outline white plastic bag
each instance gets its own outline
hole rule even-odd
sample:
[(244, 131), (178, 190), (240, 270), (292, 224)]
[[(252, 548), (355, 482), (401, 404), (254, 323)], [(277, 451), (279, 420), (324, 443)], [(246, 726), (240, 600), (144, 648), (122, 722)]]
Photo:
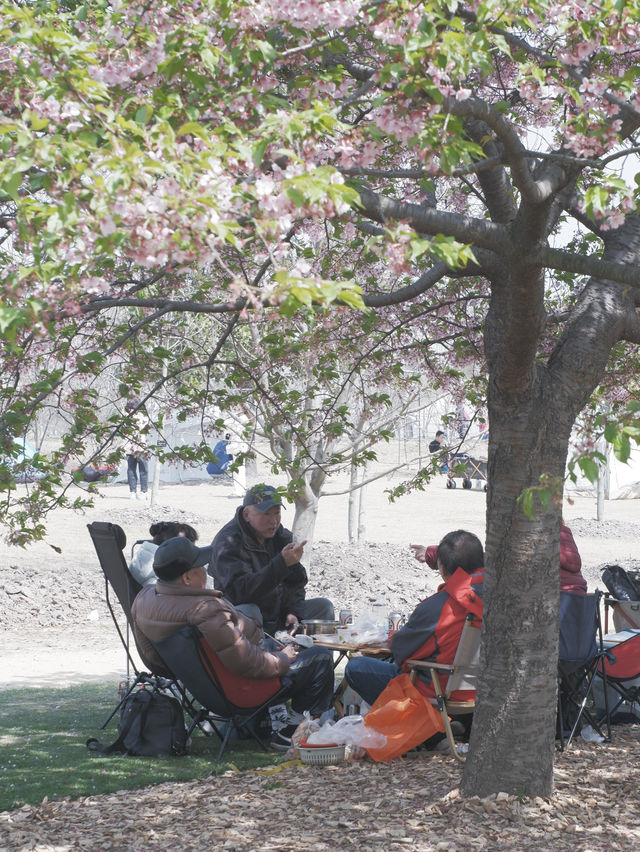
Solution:
[(364, 747), (380, 747), (386, 743), (386, 736), (365, 726), (363, 717), (358, 715), (344, 716), (336, 722), (328, 721), (316, 730), (310, 733), (307, 738), (308, 743), (317, 745), (326, 744), (341, 744)]
[(352, 628), (353, 639), (360, 644), (378, 644), (386, 641), (388, 637), (388, 628), (387, 621), (383, 622), (371, 613), (365, 613), (357, 618), (353, 623)]

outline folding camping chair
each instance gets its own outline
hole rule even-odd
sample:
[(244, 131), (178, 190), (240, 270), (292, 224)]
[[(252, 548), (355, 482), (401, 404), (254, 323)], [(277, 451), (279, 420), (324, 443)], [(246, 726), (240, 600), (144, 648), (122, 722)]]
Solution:
[(260, 738), (252, 724), (267, 707), (278, 702), (288, 683), (277, 678), (251, 680), (237, 676), (224, 666), (194, 625), (185, 625), (166, 639), (152, 643), (159, 656), (202, 706), (194, 718), (187, 732), (188, 737), (196, 727), (208, 722), (222, 743), (216, 759), (221, 760), (233, 730), (239, 734), (246, 732), (266, 751), (267, 747)]
[(560, 741), (559, 748), (562, 752), (565, 747), (565, 725), (571, 726), (566, 743), (567, 748), (584, 721), (588, 722), (594, 730), (608, 742), (612, 738), (607, 714), (607, 737), (602, 733), (601, 724), (591, 706), (594, 702), (593, 692), (595, 676), (599, 665), (608, 652), (604, 648), (600, 615), (601, 591), (586, 595), (579, 595), (568, 592), (560, 592), (559, 629), (558, 689), (557, 733)]
[[(476, 689), (480, 665), (481, 621), (472, 614), (468, 612), (452, 665), (409, 658), (406, 662), (411, 668), (411, 677), (413, 681), (420, 671), (428, 671), (435, 691), (435, 697), (429, 699), (431, 703), (439, 709), (443, 720), (445, 731), (452, 755), (462, 763), (466, 758), (457, 751), (449, 716), (468, 715), (474, 713), (476, 698)], [(443, 675), (447, 676), (446, 686), (441, 686), (441, 679)]]
[[(616, 712), (622, 708), (640, 719), (640, 630), (624, 630), (624, 634), (629, 634), (629, 638), (610, 646), (608, 652), (599, 663), (597, 671), (598, 677), (603, 679), (603, 689), (605, 700), (605, 712), (599, 720), (600, 724), (606, 719), (608, 726), (614, 718)], [(616, 702), (613, 707), (609, 707), (609, 689), (613, 694)]]
[[(163, 688), (171, 690), (182, 702), (185, 710), (189, 711), (189, 700), (180, 684), (175, 681), (170, 671), (148, 660), (136, 644), (136, 649), (144, 666), (150, 671), (140, 671), (133, 658), (130, 645), (130, 633), (135, 639), (131, 610), (133, 602), (141, 587), (130, 573), (123, 551), (126, 546), (126, 536), (120, 525), (97, 521), (87, 525), (105, 578), (105, 592), (106, 600), (112, 619), (126, 652), (127, 664), (127, 690), (122, 694), (118, 703), (101, 726), (105, 728), (129, 695), (138, 685), (145, 684), (153, 688)], [(110, 587), (115, 594), (125, 616), (126, 622), (124, 634), (111, 601)], [(136, 676), (132, 679), (130, 675), (131, 668)]]

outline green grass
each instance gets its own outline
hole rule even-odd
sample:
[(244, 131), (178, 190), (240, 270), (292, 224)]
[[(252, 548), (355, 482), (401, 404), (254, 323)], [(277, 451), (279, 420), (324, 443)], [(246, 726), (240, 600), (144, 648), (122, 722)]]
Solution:
[(93, 736), (106, 745), (117, 739), (117, 714), (104, 731), (100, 726), (117, 701), (117, 684), (77, 686), (61, 689), (25, 689), (0, 692), (0, 810), (8, 810), (27, 804), (38, 804), (46, 797), (50, 800), (112, 792), (171, 781), (182, 781), (219, 774), (231, 768), (246, 769), (277, 764), (283, 758), (279, 753), (265, 753), (251, 740), (235, 740), (229, 743), (221, 761), (216, 760), (219, 744), (217, 736), (208, 737), (198, 732), (193, 734), (190, 754), (184, 757), (144, 758), (117, 756), (98, 757), (90, 755), (86, 747), (86, 740)]

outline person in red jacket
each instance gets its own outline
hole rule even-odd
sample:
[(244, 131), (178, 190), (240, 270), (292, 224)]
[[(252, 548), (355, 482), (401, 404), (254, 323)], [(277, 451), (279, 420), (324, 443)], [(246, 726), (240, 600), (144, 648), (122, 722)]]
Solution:
[[(394, 634), (390, 646), (394, 662), (388, 662), (364, 656), (350, 659), (344, 672), (348, 683), (368, 704), (372, 704), (393, 677), (397, 676), (405, 667), (405, 661), (410, 658), (452, 663), (457, 649), (467, 613), (472, 613), (481, 621), (483, 606), (482, 596), (484, 555), (482, 544), (474, 534), (464, 530), (457, 530), (447, 534), (437, 547), (437, 566), (443, 580), (436, 593), (423, 600), (415, 609), (404, 626)], [(435, 696), (429, 675), (420, 673), (416, 679), (416, 686), (424, 695)], [(427, 556), (425, 547), (425, 563), (434, 556), (432, 552)]]
[[(587, 582), (581, 572), (581, 558), (570, 529), (563, 521), (560, 536), (560, 589), (574, 594), (585, 595), (587, 591)], [(410, 544), (417, 560), (428, 565), (432, 570), (437, 570), (437, 545), (427, 546), (417, 544)]]
[(580, 595), (586, 595), (587, 589), (587, 582), (581, 572), (581, 558), (570, 529), (565, 525), (563, 520), (560, 535), (560, 589), (564, 591)]

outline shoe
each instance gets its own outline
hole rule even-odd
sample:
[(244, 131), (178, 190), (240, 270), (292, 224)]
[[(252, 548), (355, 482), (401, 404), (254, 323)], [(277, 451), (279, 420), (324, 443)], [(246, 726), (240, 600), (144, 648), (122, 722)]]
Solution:
[(273, 705), (268, 708), (268, 711), (271, 723), (271, 729), (274, 733), (286, 727), (288, 723), (287, 710), (286, 705), (282, 704)]
[(456, 720), (451, 720), (450, 725), (454, 738), (458, 739), (463, 737), (465, 733), (465, 727), (463, 723)]
[(147, 492), (143, 492), (139, 495), (138, 499), (145, 503), (149, 503), (150, 496)]
[(131, 490), (129, 497), (129, 499), (133, 501), (137, 499), (137, 497), (136, 492), (132, 491)]
[(292, 746), (291, 738), (296, 729), (297, 726), (293, 725), (289, 725), (279, 730), (274, 732), (273, 731), (270, 746), (276, 750), (285, 751), (289, 750)]

